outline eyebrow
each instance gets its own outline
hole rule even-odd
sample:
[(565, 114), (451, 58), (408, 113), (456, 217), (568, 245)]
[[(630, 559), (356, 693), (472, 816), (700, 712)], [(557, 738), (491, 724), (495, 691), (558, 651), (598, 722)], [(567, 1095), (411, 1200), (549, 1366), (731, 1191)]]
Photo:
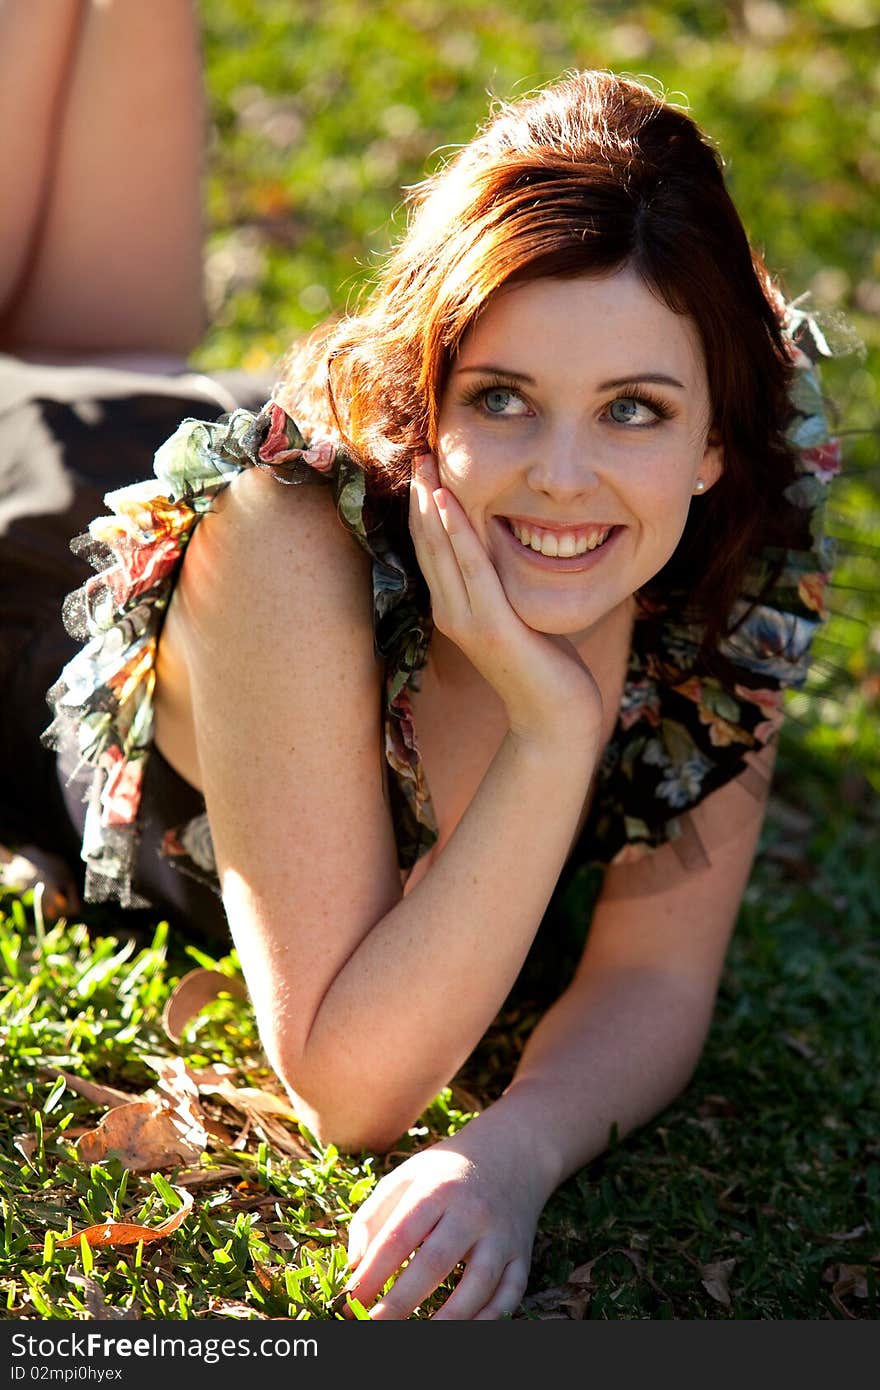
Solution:
[[(649, 371), (647, 372), (636, 372), (630, 375), (600, 382), (597, 389), (602, 391), (642, 383), (650, 383), (671, 386), (685, 391), (685, 385), (676, 378), (660, 372)], [(535, 385), (535, 379), (526, 373), (514, 371), (498, 365), (486, 364), (456, 368), (456, 374), (477, 373), (493, 374), (525, 382)]]

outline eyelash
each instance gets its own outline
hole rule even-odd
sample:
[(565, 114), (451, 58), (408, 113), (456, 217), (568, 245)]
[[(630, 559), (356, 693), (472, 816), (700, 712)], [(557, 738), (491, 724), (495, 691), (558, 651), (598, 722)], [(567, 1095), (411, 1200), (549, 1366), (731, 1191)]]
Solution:
[[(668, 402), (650, 392), (646, 391), (643, 386), (633, 384), (623, 388), (615, 395), (614, 400), (632, 400), (653, 410), (659, 420), (669, 420), (676, 412)], [(490, 391), (501, 390), (508, 391), (523, 399), (517, 384), (498, 378), (473, 385), (465, 392), (462, 398), (464, 405), (477, 405)], [(623, 428), (650, 428), (650, 426), (623, 426)], [(484, 411), (486, 415), (492, 417), (495, 413)], [(501, 415), (494, 418), (506, 418)]]

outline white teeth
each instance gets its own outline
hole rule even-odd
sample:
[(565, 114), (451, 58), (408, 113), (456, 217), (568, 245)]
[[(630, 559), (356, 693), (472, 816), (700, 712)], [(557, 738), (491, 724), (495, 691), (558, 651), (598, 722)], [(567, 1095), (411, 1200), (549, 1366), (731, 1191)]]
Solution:
[(562, 557), (567, 558), (583, 554), (597, 548), (607, 540), (611, 526), (589, 538), (577, 538), (573, 532), (554, 533), (533, 528), (510, 520), (509, 524), (514, 535), (522, 544), (549, 557)]

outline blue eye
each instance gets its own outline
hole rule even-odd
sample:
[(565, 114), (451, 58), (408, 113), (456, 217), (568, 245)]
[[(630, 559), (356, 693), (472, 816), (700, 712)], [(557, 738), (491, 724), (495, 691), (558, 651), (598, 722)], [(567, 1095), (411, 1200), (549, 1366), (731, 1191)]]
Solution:
[(671, 412), (660, 400), (650, 400), (644, 396), (619, 396), (608, 406), (608, 413), (616, 425), (633, 425), (636, 431), (648, 425), (656, 425), (661, 420), (669, 420)]
[[(509, 389), (500, 387), (488, 388), (483, 393), (483, 402), (488, 413), (495, 415), (507, 413), (507, 407), (512, 403), (521, 407), (523, 403), (517, 394)], [(509, 413), (521, 413), (516, 410)]]
[(654, 424), (659, 417), (659, 412), (649, 404), (635, 397), (620, 397), (613, 401), (609, 407), (609, 414), (614, 421), (619, 424), (640, 426)]

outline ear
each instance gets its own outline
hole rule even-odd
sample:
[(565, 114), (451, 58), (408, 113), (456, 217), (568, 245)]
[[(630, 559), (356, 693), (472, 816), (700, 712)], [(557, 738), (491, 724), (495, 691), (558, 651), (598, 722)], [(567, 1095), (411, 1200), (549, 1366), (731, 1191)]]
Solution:
[(724, 461), (723, 448), (719, 432), (713, 428), (709, 433), (698, 476), (705, 482), (704, 492), (709, 490), (720, 478), (724, 470)]

